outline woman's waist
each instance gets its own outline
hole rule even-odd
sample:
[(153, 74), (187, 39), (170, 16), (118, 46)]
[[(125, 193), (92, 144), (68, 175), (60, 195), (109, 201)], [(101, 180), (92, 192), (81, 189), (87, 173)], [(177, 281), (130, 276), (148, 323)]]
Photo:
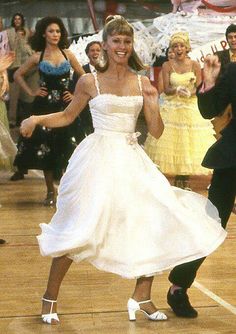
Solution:
[(128, 144), (129, 145), (133, 145), (137, 143), (138, 142), (137, 138), (142, 134), (140, 132), (130, 131), (130, 132), (114, 130), (105, 129), (99, 128), (95, 128), (94, 133), (96, 135), (106, 136), (112, 138), (119, 139), (117, 140), (122, 140)]
[(134, 133), (135, 131), (134, 129), (126, 130), (119, 129), (103, 128), (99, 127), (95, 127), (94, 129), (94, 133), (101, 135), (110, 136), (126, 136), (126, 135)]

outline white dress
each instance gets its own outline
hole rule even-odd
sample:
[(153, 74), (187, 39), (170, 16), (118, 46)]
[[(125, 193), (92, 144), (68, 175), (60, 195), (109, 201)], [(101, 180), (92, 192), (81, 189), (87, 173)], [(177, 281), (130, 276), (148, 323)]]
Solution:
[[(98, 95), (89, 101), (95, 132), (84, 139), (75, 150), (70, 160), (66, 171), (61, 180), (57, 202), (57, 210), (49, 224), (41, 224), (42, 233), (37, 237), (42, 255), (55, 257), (65, 255), (77, 262), (86, 259), (99, 269), (115, 273), (127, 278), (133, 278), (157, 273), (181, 263), (187, 262), (207, 255), (213, 251), (222, 243), (226, 236), (226, 232), (221, 227), (217, 211), (213, 205), (204, 197), (198, 194), (170, 186), (169, 182), (154, 164), (137, 142), (137, 133), (134, 132), (137, 119), (143, 105), (143, 96), (118, 96), (111, 94), (100, 94), (96, 73), (94, 74)], [(139, 86), (141, 90), (141, 81), (139, 76)]]

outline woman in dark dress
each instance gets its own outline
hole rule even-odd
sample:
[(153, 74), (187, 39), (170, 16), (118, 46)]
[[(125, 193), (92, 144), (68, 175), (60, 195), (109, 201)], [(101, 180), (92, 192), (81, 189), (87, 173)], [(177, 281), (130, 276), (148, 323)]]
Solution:
[[(61, 19), (54, 17), (45, 17), (37, 23), (35, 33), (30, 40), (31, 48), (36, 51), (15, 73), (15, 79), (28, 94), (35, 97), (32, 114), (37, 115), (42, 115), (63, 110), (72, 99), (72, 95), (69, 91), (70, 70), (71, 66), (80, 77), (84, 72), (74, 55), (67, 49), (68, 45), (67, 32)], [(76, 139), (77, 135), (77, 124), (76, 120), (71, 126), (55, 129), (51, 129), (43, 127), (38, 127), (31, 139), (20, 138), (18, 145), (18, 152), (15, 161), (15, 165), (20, 169), (36, 169), (43, 170), (47, 189), (47, 195), (44, 204), (49, 206), (54, 204), (56, 195), (53, 179), (53, 171), (60, 169), (65, 169), (69, 158), (77, 143)], [(40, 76), (40, 88), (35, 92), (28, 86), (24, 79), (24, 75), (34, 68), (37, 65)]]

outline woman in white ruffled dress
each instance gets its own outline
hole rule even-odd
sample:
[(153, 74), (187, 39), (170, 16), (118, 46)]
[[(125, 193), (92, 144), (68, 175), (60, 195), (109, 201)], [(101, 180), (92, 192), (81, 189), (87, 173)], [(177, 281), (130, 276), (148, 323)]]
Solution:
[(163, 125), (158, 109), (156, 88), (152, 87), (148, 78), (137, 75), (132, 71), (144, 68), (133, 48), (133, 29), (122, 16), (112, 16), (107, 18), (103, 33), (104, 65), (98, 69), (97, 74), (87, 74), (81, 77), (77, 85), (74, 98), (69, 106), (62, 112), (47, 115), (33, 116), (23, 121), (21, 128), (22, 135), (30, 137), (37, 124), (48, 127), (60, 127), (70, 124), (89, 101), (95, 132), (84, 139), (75, 150), (60, 184), (56, 212), (49, 224), (41, 224), (42, 232), (38, 239), (42, 256), (53, 256), (47, 288), (43, 298), (42, 319), (45, 323), (55, 324), (59, 321), (56, 311), (56, 301), (61, 283), (72, 262), (79, 262), (85, 259), (99, 269), (117, 274), (127, 278), (138, 278), (135, 290), (128, 302), (129, 320), (135, 320), (135, 312), (141, 310), (150, 320), (163, 320), (168, 319), (165, 314), (157, 310), (151, 299), (151, 288), (154, 275), (175, 265), (206, 256), (217, 248), (225, 240), (226, 233), (220, 226), (218, 214), (214, 206), (204, 196), (172, 187), (137, 142), (138, 133), (134, 132), (137, 119), (142, 107), (146, 118), (149, 132), (157, 138), (162, 135)]

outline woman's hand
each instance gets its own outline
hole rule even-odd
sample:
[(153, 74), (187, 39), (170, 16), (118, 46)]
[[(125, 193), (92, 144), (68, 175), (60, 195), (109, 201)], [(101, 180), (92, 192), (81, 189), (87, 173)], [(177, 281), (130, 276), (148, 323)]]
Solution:
[(190, 90), (185, 87), (181, 86), (178, 86), (176, 89), (176, 94), (181, 97), (190, 97), (191, 95), (191, 94)]
[(157, 104), (158, 98), (158, 93), (156, 88), (150, 84), (144, 87), (143, 88), (143, 93), (144, 99), (148, 99), (150, 103), (154, 103)]
[(48, 92), (46, 87), (41, 87), (36, 90), (36, 91), (32, 93), (32, 97), (33, 96), (37, 97), (35, 96), (46, 97), (48, 94)]
[(205, 86), (214, 86), (217, 78), (220, 72), (221, 65), (219, 61), (218, 56), (212, 55), (210, 55), (206, 57), (204, 61), (204, 65), (203, 74)]
[(24, 120), (21, 124), (20, 128), (20, 132), (23, 137), (31, 137), (32, 134), (36, 126), (35, 117), (36, 116), (32, 116)]
[(4, 56), (1, 57), (0, 62), (0, 72), (3, 72), (4, 71), (11, 65), (15, 58), (15, 54), (14, 52), (10, 52)]
[(73, 95), (68, 91), (64, 91), (63, 93), (62, 100), (63, 98), (63, 102), (68, 103), (70, 103), (72, 101), (73, 97)]

